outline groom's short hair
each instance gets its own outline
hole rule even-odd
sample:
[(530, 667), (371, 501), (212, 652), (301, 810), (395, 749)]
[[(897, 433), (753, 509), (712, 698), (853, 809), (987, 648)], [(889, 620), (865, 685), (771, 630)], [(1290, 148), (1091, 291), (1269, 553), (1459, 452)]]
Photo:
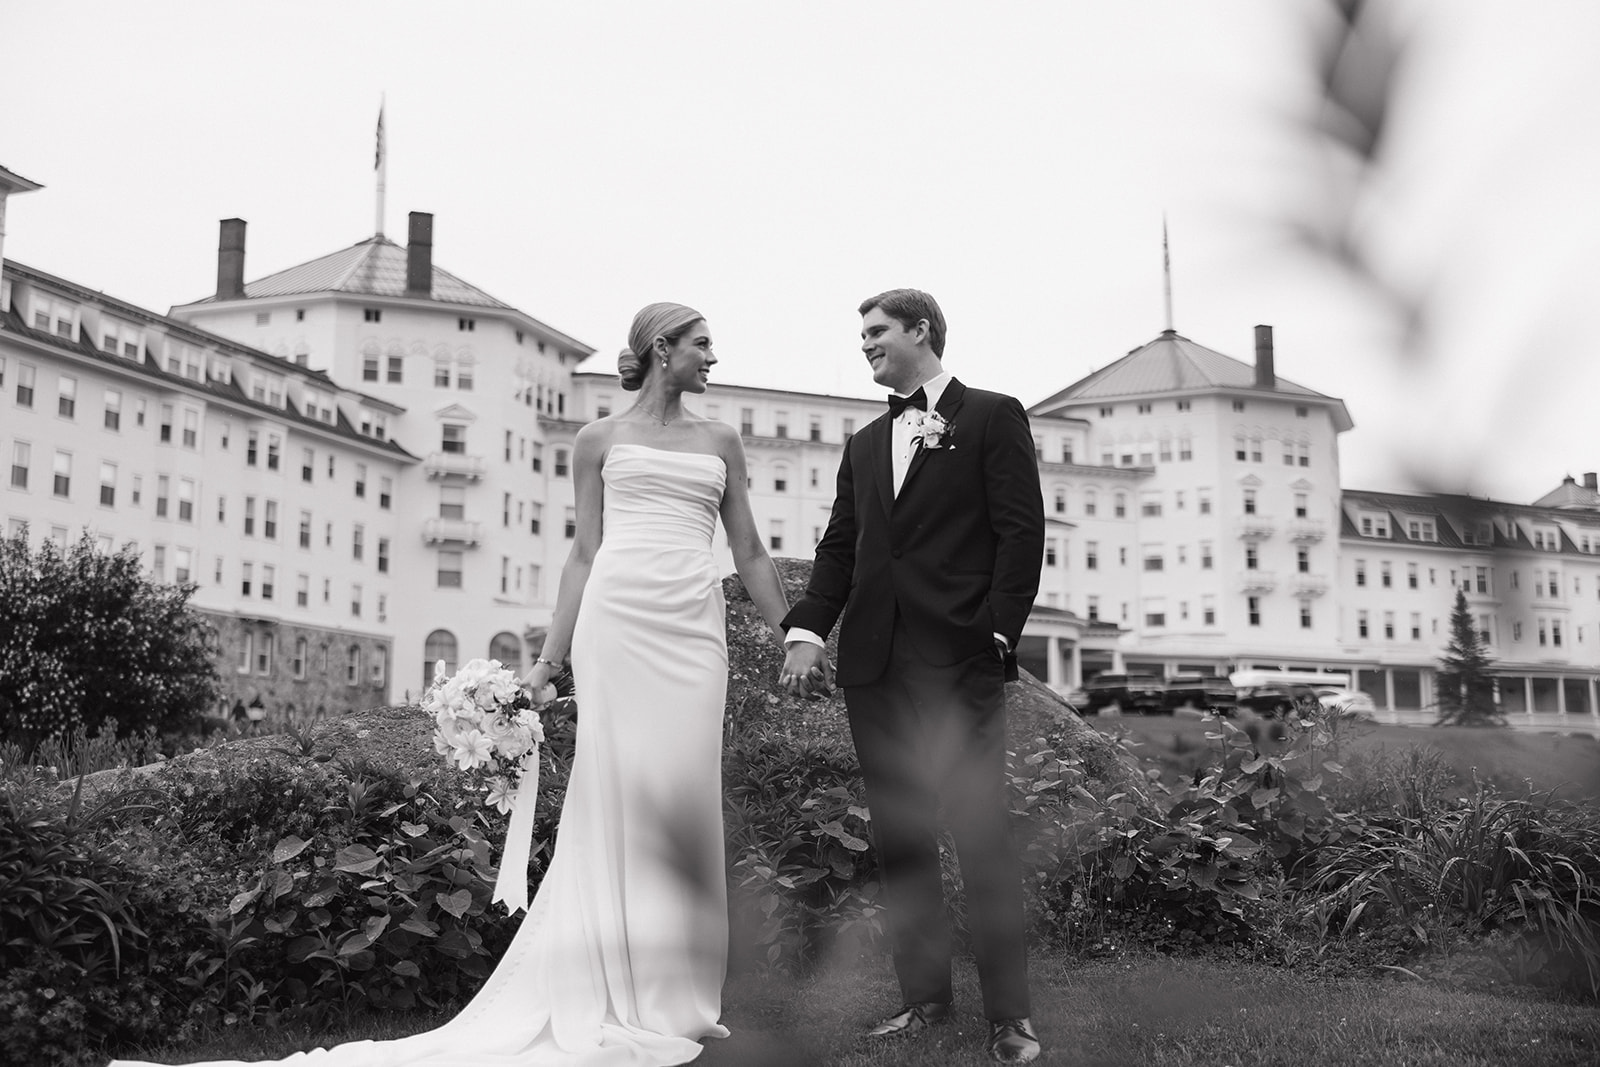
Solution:
[(929, 323), (929, 344), (936, 357), (942, 358), (945, 343), (946, 327), (944, 316), (936, 300), (924, 291), (906, 288), (887, 290), (866, 300), (858, 308), (858, 313), (864, 316), (874, 308), (879, 308), (888, 316), (900, 322), (903, 328), (908, 330), (924, 319)]

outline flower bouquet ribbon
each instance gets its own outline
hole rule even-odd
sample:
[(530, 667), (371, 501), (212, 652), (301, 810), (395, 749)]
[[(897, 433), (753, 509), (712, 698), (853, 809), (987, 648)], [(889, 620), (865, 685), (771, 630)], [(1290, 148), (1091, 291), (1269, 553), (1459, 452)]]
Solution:
[(487, 803), (511, 818), (492, 898), (513, 912), (528, 907), (527, 866), (530, 856), (539, 778), (539, 746), (545, 740), (538, 707), (514, 674), (497, 660), (476, 659), (451, 676), (446, 674), (444, 662), (437, 663), (433, 682), (423, 699), (423, 708), (435, 717), (434, 749), (462, 771), (481, 776)]

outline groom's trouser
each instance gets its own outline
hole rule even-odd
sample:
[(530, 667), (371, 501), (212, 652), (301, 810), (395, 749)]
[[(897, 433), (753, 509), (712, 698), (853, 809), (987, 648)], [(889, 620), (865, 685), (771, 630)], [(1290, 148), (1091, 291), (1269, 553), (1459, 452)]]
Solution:
[(905, 1003), (951, 1002), (950, 933), (944, 903), (937, 835), (937, 813), (941, 800), (959, 859), (986, 1017), (994, 1021), (1030, 1015), (1026, 967), (1025, 926), (1020, 867), (1011, 837), (1005, 782), (1004, 666), (997, 652), (987, 652), (949, 666), (930, 665), (920, 656), (897, 616), (888, 667), (876, 682), (844, 690), (849, 720), (866, 787), (873, 836), (888, 895), (887, 908), (896, 968)]

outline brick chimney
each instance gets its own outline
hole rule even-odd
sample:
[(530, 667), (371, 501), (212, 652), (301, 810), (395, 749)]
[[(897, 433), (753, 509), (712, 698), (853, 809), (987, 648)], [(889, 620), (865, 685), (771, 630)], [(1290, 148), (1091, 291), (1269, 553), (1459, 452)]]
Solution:
[(1586, 472), (1583, 476), (1583, 482), (1584, 488), (1594, 491), (1600, 491), (1600, 472)]
[(413, 211), (409, 213), (409, 227), (407, 253), (406, 296), (431, 297), (432, 267), (432, 234), (433, 216), (429, 213)]
[(244, 298), (244, 264), (246, 221), (236, 218), (221, 220), (220, 225), (216, 298), (220, 300), (236, 300)]
[(1254, 329), (1255, 341), (1255, 387), (1261, 389), (1274, 390), (1276, 386), (1272, 329), (1271, 325), (1256, 325)]

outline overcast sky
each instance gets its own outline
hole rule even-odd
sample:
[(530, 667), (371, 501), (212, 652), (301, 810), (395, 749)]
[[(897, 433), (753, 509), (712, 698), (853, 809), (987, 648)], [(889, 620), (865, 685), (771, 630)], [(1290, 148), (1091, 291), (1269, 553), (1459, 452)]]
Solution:
[[(1592, 0), (1395, 0), (1378, 6), (1404, 50), (1377, 165), (1363, 173), (1313, 135), (1321, 93), (1313, 55), (1329, 9), (1317, 0), (1143, 0), (1139, 2), (484, 3), (0, 2), (0, 164), (47, 186), (10, 202), (6, 255), (158, 311), (213, 290), (218, 219), (248, 219), (247, 277), (255, 278), (363, 240), (374, 230), (373, 139), (381, 93), (388, 103), (388, 234), (404, 244), (406, 211), (433, 212), (437, 264), (601, 351), (588, 369), (610, 368), (636, 308), (659, 298), (691, 303), (709, 316), (726, 382), (875, 396), (858, 344), (860, 299), (902, 284), (933, 291), (951, 322), (946, 366), (965, 380), (1036, 401), (1156, 336), (1164, 326), (1161, 219), (1170, 221), (1175, 327), (1192, 340), (1249, 361), (1254, 323), (1274, 325), (1280, 375), (1346, 401), (1357, 427), (1343, 437), (1343, 485), (1367, 489), (1450, 488), (1525, 502), (1600, 463), (1596, 413), (1600, 372), (1588, 313), (1600, 294), (1600, 9)], [(1380, 274), (1375, 286), (1291, 235), (1346, 216)], [(1423, 329), (1402, 328), (1420, 300)]]

